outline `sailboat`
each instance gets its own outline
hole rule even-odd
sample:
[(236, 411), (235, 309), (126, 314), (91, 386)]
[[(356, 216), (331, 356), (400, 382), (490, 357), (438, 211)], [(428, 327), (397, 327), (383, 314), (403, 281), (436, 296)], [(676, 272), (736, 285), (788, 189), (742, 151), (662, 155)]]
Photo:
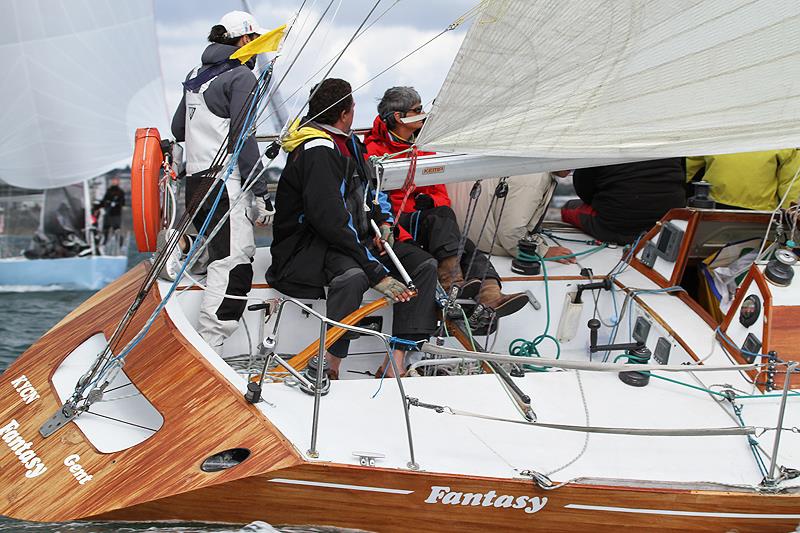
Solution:
[(156, 45), (152, 5), (117, 5), (113, 2), (92, 1), (78, 8), (68, 2), (10, 2), (8, 16), (14, 37), (1, 45), (7, 70), (0, 94), (7, 103), (2, 116), (6, 132), (0, 142), (0, 181), (20, 188), (44, 190), (38, 252), (0, 259), (0, 286), (5, 288), (44, 287), (96, 290), (123, 274), (127, 267), (127, 246), (99, 242), (93, 230), (91, 194), (89, 180), (129, 163), (135, 125), (143, 123), (160, 126), (165, 123), (166, 110)]
[[(489, 337), (472, 335), (469, 324), (445, 317), (449, 333), (423, 344), (406, 377), (376, 380), (369, 374), (384, 358), (393, 314), (379, 294), (369, 291), (363, 308), (338, 324), (325, 317), (325, 300), (299, 300), (276, 292), (264, 278), (271, 251), (258, 248), (251, 304), (239, 329), (217, 354), (196, 332), (202, 286), (191, 280), (156, 281), (149, 262), (138, 265), (69, 314), (0, 376), (0, 514), (24, 520), (192, 520), (237, 523), (265, 520), (275, 524), (326, 524), (377, 531), (616, 531), (624, 527), (645, 531), (790, 531), (800, 523), (800, 389), (797, 322), (800, 312), (799, 270), (777, 213), (674, 209), (629, 249), (591, 244), (587, 236), (560, 226), (548, 228), (551, 238), (573, 238), (579, 264), (552, 263), (530, 255), (494, 260), (508, 291), (530, 291), (530, 306), (503, 320)], [(461, 152), (418, 159), (415, 181), (419, 185), (654, 157), (800, 145), (800, 105), (794, 81), (800, 73), (799, 4), (779, 1), (565, 2), (509, 0), (482, 3), (419, 139), (420, 149)], [(723, 321), (717, 322), (680, 285), (689, 264), (730, 242), (755, 236), (775, 253), (753, 262)], [(324, 348), (347, 331), (357, 336), (335, 382), (317, 371)], [(409, 175), (409, 161), (382, 162), (384, 187), (400, 188)], [(519, 337), (526, 340), (527, 354), (511, 348)]]

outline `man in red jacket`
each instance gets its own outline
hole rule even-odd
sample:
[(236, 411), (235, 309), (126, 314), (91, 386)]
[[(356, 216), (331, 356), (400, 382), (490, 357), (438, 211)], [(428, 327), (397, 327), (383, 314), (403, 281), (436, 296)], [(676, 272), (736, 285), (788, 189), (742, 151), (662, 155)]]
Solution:
[[(402, 190), (388, 191), (393, 211), (399, 213), (398, 219), (401, 230), (400, 239), (412, 239), (437, 259), (439, 281), (447, 292), (453, 284), (461, 285), (461, 296), (472, 297), (477, 291), (477, 302), (494, 310), (499, 318), (521, 310), (528, 301), (525, 294), (519, 293), (507, 295), (501, 292), (500, 277), (485, 254), (477, 250), (472, 240), (466, 239), (460, 265), (457, 257), (461, 234), (455, 215), (450, 206), (450, 199), (444, 184), (416, 187), (409, 196)], [(386, 91), (378, 106), (378, 115), (375, 119), (372, 131), (364, 138), (368, 154), (377, 156), (406, 150), (413, 144), (415, 134), (422, 126), (424, 118), (420, 95), (411, 87), (393, 87)], [(480, 283), (485, 274), (485, 282)], [(421, 151), (420, 155), (429, 155)]]

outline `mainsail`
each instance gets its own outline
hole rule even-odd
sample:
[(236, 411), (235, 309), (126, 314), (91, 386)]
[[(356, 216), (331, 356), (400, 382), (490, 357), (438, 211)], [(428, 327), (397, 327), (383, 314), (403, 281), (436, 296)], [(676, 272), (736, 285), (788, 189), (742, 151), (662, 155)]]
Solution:
[(534, 158), (530, 170), (557, 170), (571, 159), (572, 168), (625, 160), (800, 147), (800, 3), (796, 0), (672, 0), (668, 1), (608, 0), (497, 0), (488, 2), (467, 35), (440, 92), (417, 144), (425, 150)]
[(4, 69), (0, 92), (3, 109), (0, 114), (4, 128), (0, 141), (0, 180), (16, 186), (32, 189), (61, 187), (99, 175), (130, 160), (135, 128), (143, 125), (164, 126), (167, 116), (159, 63), (152, 2), (123, 2), (112, 0), (3, 0), (3, 37), (0, 41), (0, 55)]

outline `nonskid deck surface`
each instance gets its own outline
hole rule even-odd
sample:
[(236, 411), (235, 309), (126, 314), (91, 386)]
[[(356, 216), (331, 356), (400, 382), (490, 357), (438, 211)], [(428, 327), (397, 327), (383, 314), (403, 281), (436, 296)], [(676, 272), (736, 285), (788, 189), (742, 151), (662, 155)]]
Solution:
[[(576, 478), (627, 479), (633, 483), (710, 483), (755, 486), (762, 480), (745, 436), (661, 437), (590, 435), (585, 451), (586, 433), (561, 431), (438, 413), (427, 409), (411, 408), (411, 423), (417, 462), (424, 471), (505, 478), (519, 477), (522, 470), (534, 470), (560, 481)], [(632, 428), (703, 428), (736, 427), (728, 409), (703, 392), (654, 379), (643, 389), (623, 385), (616, 373), (580, 372), (589, 416), (588, 423), (575, 371), (528, 374), (516, 381), (529, 396), (540, 421), (566, 424)], [(370, 452), (386, 456), (375, 463), (379, 467), (407, 469), (409, 454), (400, 396), (394, 380), (357, 379), (365, 375), (347, 373), (347, 368), (374, 372), (382, 358), (380, 342), (363, 338), (352, 344), (367, 352), (346, 359), (342, 381), (333, 383), (330, 393), (322, 399), (319, 434), (319, 461), (355, 465), (360, 463), (354, 452)], [(405, 378), (406, 394), (426, 402), (480, 414), (522, 421), (522, 417), (494, 375)], [(643, 294), (638, 298), (668, 322), (670, 329), (710, 365), (734, 364), (725, 351), (714, 347), (714, 330), (677, 298), (663, 294)], [(261, 410), (308, 460), (312, 420), (312, 398), (292, 387), (279, 383), (265, 385)], [(503, 320), (494, 351), (507, 354), (508, 342), (515, 337), (531, 338), (543, 330), (546, 298), (542, 281), (520, 276), (510, 271), (510, 258), (493, 259), (508, 292), (530, 290), (544, 306), (538, 311), (531, 307)], [(557, 326), (565, 289), (581, 281), (579, 269), (589, 266), (597, 277), (612, 271), (622, 255), (621, 249), (609, 249), (583, 257), (578, 265), (547, 264), (550, 281), (551, 334)], [(724, 383), (749, 392), (753, 383), (739, 372), (722, 372), (666, 375), (701, 387)], [(779, 398), (745, 400), (744, 419), (747, 425), (775, 427)], [(201, 291), (186, 291), (167, 310), (181, 331), (191, 330)], [(263, 275), (269, 260), (269, 249), (257, 250), (253, 298), (281, 296), (264, 285)], [(316, 338), (319, 323), (306, 317), (300, 327), (290, 327), (289, 336), (297, 351)], [(248, 342), (242, 327), (226, 347), (226, 357), (246, 352), (259, 326), (255, 316), (246, 317), (252, 337)], [(800, 436), (784, 432), (779, 464), (800, 464)], [(588, 342), (585, 333), (562, 347), (562, 359), (587, 360)], [(650, 280), (631, 268), (616, 278), (625, 286), (646, 289), (658, 287)], [(243, 391), (245, 382), (211, 351), (200, 348), (203, 354)], [(800, 402), (792, 397), (783, 427), (797, 426), (800, 421)], [(675, 341), (670, 364), (688, 363), (691, 359)], [(611, 317), (613, 304), (607, 295), (600, 299), (599, 310)], [(771, 450), (773, 431), (758, 438), (764, 450)], [(619, 341), (629, 340), (629, 324), (621, 323)], [(313, 301), (313, 308), (324, 313), (324, 300)], [(198, 345), (196, 332), (188, 331), (187, 337)], [(592, 315), (591, 307), (587, 305), (582, 324)], [(385, 309), (384, 332), (392, 314)], [(365, 296), (365, 302), (379, 297), (372, 291)], [(461, 347), (452, 337), (446, 345)], [(575, 244), (574, 250), (587, 249), (588, 245)], [(601, 340), (605, 342), (608, 330), (601, 330)], [(625, 296), (618, 291), (617, 306)]]
[[(757, 485), (763, 479), (755, 464), (745, 436), (701, 437), (658, 437), (590, 434), (585, 453), (581, 454), (587, 435), (583, 433), (537, 428), (524, 425), (437, 413), (430, 409), (411, 408), (411, 421), (416, 458), (423, 471), (504, 478), (518, 477), (526, 469), (548, 474), (581, 456), (574, 464), (551, 475), (555, 482), (581, 477), (637, 480), (648, 483), (673, 482)], [(320, 461), (349, 464), (359, 464), (352, 452), (369, 451), (387, 455), (375, 466), (406, 469), (409, 456), (400, 396), (394, 380), (385, 380), (378, 394), (379, 380), (335, 382), (321, 404), (318, 451)], [(591, 426), (639, 428), (690, 428), (735, 427), (735, 423), (705, 392), (688, 392), (665, 382), (654, 382), (642, 389), (623, 385), (615, 373), (580, 372)], [(402, 379), (406, 394), (426, 402), (468, 412), (523, 421), (494, 375)], [(532, 398), (532, 404), (540, 422), (586, 425), (586, 416), (575, 371), (528, 374), (515, 382)], [(271, 403), (261, 410), (303, 454), (309, 447), (313, 397), (281, 384), (271, 384), (264, 389), (264, 398)], [(779, 399), (762, 400), (759, 409), (745, 408), (745, 421), (750, 424), (774, 424)], [(788, 465), (800, 463), (800, 435), (788, 434), (782, 444), (781, 462)], [(800, 424), (800, 400), (787, 410), (786, 426)], [(763, 439), (769, 448), (771, 440)]]

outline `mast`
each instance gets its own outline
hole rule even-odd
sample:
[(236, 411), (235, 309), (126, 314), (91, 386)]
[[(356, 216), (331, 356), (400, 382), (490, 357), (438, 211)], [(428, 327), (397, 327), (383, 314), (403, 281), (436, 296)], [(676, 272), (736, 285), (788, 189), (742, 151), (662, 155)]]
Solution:
[(91, 197), (88, 179), (83, 182), (84, 217), (85, 234), (86, 242), (89, 244), (92, 256), (97, 255), (94, 239), (91, 230)]

